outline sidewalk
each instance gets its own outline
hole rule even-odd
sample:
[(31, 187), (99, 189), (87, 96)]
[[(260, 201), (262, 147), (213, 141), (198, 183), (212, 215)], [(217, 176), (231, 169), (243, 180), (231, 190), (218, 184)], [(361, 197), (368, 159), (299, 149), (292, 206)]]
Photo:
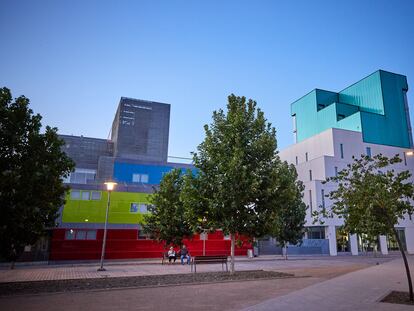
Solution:
[[(12, 271), (6, 266), (0, 267), (0, 282), (17, 282), (47, 280), (81, 279), (90, 278), (139, 276), (168, 274), (191, 273), (190, 265), (182, 266), (178, 261), (174, 264), (167, 264), (161, 265), (161, 259), (146, 259), (142, 260), (133, 260), (129, 261), (119, 260), (105, 261), (104, 267), (108, 270), (103, 272), (98, 272), (99, 261), (87, 262), (67, 263), (58, 265), (18, 266)], [(384, 257), (340, 256), (336, 257), (322, 256), (301, 256), (291, 257), (286, 261), (280, 256), (269, 255), (253, 258), (249, 258), (242, 256), (236, 258), (236, 270), (265, 270), (284, 271), (309, 267), (341, 267), (361, 263), (365, 265), (375, 265), (376, 262), (384, 262), (396, 257), (390, 256)], [(216, 271), (221, 271), (221, 265), (213, 265), (200, 265), (199, 272)]]
[[(245, 311), (260, 311), (281, 310), (298, 311), (305, 310), (309, 311), (332, 310), (338, 311), (345, 310), (375, 310), (379, 311), (384, 310), (414, 310), (414, 306), (384, 303), (377, 302), (393, 290), (404, 291), (408, 291), (408, 284), (402, 259), (396, 259), (389, 262), (347, 274), (322, 282), (274, 299), (270, 299), (261, 303), (242, 310)], [(414, 257), (409, 255), (409, 261), (412, 277), (414, 277)]]

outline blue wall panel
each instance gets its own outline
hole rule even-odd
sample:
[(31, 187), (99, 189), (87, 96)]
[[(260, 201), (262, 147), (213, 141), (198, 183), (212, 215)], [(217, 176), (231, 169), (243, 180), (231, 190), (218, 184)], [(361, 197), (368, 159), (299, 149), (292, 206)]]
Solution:
[[(170, 166), (155, 165), (135, 164), (127, 163), (115, 161), (114, 166), (114, 173), (113, 177), (115, 181), (120, 182), (128, 183), (132, 183), (132, 178), (133, 174), (147, 174), (149, 178), (148, 179), (148, 184), (155, 184), (153, 185), (159, 184), (164, 174), (169, 172), (176, 167)], [(184, 173), (187, 168), (181, 168)], [(194, 172), (194, 169), (191, 170)]]

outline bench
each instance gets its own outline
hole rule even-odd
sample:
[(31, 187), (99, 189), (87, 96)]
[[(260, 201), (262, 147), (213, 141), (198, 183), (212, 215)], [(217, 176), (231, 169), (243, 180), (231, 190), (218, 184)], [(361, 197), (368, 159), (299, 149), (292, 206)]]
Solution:
[[(162, 264), (163, 266), (165, 261), (167, 264), (169, 259), (168, 256), (168, 252), (163, 252), (162, 255)], [(177, 254), (176, 252), (176, 260), (180, 260), (180, 258)], [(174, 263), (174, 261), (171, 262)]]
[(226, 267), (226, 271), (228, 272), (228, 264), (227, 266), (228, 257), (224, 255), (218, 255), (216, 256), (196, 256), (191, 259), (191, 272), (193, 272), (193, 266), (194, 268), (194, 273), (196, 273), (196, 268), (197, 264), (222, 264), (222, 269), (224, 272), (224, 263)]

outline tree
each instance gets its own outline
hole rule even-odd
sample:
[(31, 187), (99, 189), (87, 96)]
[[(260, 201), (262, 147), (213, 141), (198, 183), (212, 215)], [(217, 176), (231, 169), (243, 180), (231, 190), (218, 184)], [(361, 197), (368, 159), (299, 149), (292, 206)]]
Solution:
[(188, 222), (185, 217), (185, 210), (181, 194), (184, 183), (183, 172), (179, 169), (175, 169), (164, 175), (157, 190), (151, 195), (150, 200), (149, 214), (144, 216), (144, 225), (143, 223), (144, 232), (148, 233), (150, 237), (160, 242), (164, 242), (166, 247), (171, 244), (181, 246), (184, 238), (192, 236), (193, 232)]
[(326, 180), (337, 184), (337, 189), (328, 194), (333, 203), (330, 211), (324, 210), (314, 216), (331, 217), (337, 216), (344, 219), (344, 228), (351, 233), (364, 234), (371, 237), (381, 235), (393, 235), (397, 241), (404, 261), (409, 286), (410, 300), (413, 301), (413, 287), (408, 262), (399, 236), (395, 227), (401, 219), (408, 215), (412, 215), (414, 211), (411, 201), (414, 194), (414, 187), (410, 180), (411, 175), (409, 171), (396, 171), (394, 166), (402, 161), (399, 157), (388, 158), (380, 154), (373, 157), (366, 156), (356, 159), (337, 175)]
[(281, 166), (280, 174), (280, 183), (277, 202), (278, 206), (273, 212), (269, 223), (271, 236), (275, 237), (279, 244), (285, 251), (285, 259), (287, 259), (287, 244), (289, 243), (294, 244), (301, 243), (303, 236), (306, 213), (306, 206), (302, 200), (304, 187), (301, 181), (297, 181), (297, 173), (295, 167), (284, 162)]
[(199, 213), (206, 217), (209, 224), (217, 229), (221, 229), (231, 237), (231, 273), (234, 273), (235, 234), (239, 234), (254, 237), (262, 236), (266, 232), (268, 220), (275, 207), (279, 183), (281, 162), (277, 154), (276, 131), (266, 120), (262, 111), (256, 107), (256, 102), (232, 95), (228, 96), (227, 113), (221, 110), (213, 112), (213, 122), (209, 125), (205, 125), (205, 140), (198, 146), (197, 152), (193, 154), (194, 164), (197, 169), (196, 175), (198, 196), (202, 202), (198, 207)]
[(0, 167), (1, 171), (0, 186), (0, 255), (11, 262), (13, 269), (15, 260), (19, 257), (23, 250), (25, 245), (32, 245), (44, 234), (46, 229), (54, 227), (59, 207), (64, 204), (64, 195), (67, 189), (62, 182), (62, 177), (67, 177), (75, 165), (61, 149), (64, 142), (58, 137), (56, 128), (46, 127), (44, 135), (40, 133), (41, 127), (41, 118), (39, 114), (34, 115), (29, 106), (29, 99), (23, 96), (18, 97), (13, 102), (10, 90), (6, 88), (0, 88)]

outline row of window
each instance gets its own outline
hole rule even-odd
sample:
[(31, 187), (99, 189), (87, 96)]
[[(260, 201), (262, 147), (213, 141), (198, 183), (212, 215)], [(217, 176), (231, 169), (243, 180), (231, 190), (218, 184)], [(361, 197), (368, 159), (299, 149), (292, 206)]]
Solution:
[(149, 181), (149, 175), (147, 174), (132, 174), (132, 182), (135, 183), (148, 183)]
[(101, 193), (100, 191), (96, 191), (78, 190), (71, 190), (70, 196), (71, 200), (101, 200)]
[(96, 238), (97, 230), (81, 230), (69, 229), (71, 230), (66, 230), (65, 235), (65, 239), (68, 240), (96, 240)]
[[(68, 240), (96, 240), (97, 234), (97, 230), (95, 229), (69, 229), (65, 231), (65, 239)], [(149, 238), (147, 234), (142, 230), (138, 230), (138, 232), (137, 239), (141, 240), (143, 239), (147, 239)], [(208, 235), (207, 233), (200, 235), (200, 239), (204, 239), (206, 240), (208, 239)], [(230, 240), (230, 235), (226, 235), (222, 238), (225, 240)]]
[(62, 181), (65, 183), (86, 184), (87, 184), (94, 181), (96, 176), (96, 170), (77, 168), (76, 168), (74, 172), (71, 173), (69, 177), (66, 178)]
[(148, 204), (144, 203), (136, 203), (134, 202), (130, 204), (130, 213), (147, 213), (148, 211)]

